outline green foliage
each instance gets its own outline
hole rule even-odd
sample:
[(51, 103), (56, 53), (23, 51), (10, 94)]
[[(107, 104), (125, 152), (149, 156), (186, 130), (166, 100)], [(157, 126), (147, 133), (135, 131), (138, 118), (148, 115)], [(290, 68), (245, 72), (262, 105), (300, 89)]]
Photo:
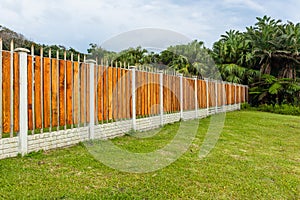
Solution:
[(294, 24), (291, 22), (284, 23), (280, 20), (276, 20), (269, 17), (265, 16), (261, 18), (257, 16), (257, 23), (253, 26), (247, 27), (245, 32), (231, 30), (222, 35), (220, 40), (215, 43), (213, 47), (212, 54), (218, 66), (223, 79), (228, 81), (246, 84), (250, 85), (250, 101), (252, 105), (269, 104), (299, 104), (300, 95), (299, 88), (300, 84), (299, 80), (300, 62), (300, 24)]
[(259, 111), (275, 113), (277, 114), (290, 115), (300, 116), (300, 106), (296, 106), (289, 104), (284, 104), (280, 105), (276, 104), (274, 105), (262, 104), (264, 105), (260, 105), (257, 107), (243, 107), (246, 109), (255, 110)]

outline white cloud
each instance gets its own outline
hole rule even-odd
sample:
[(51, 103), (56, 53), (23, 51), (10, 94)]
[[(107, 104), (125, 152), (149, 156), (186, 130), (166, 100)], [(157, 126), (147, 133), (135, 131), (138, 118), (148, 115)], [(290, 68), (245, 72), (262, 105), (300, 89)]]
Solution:
[(176, 0), (154, 1), (138, 0), (123, 0), (119, 1), (105, 0), (87, 0), (83, 1), (77, 0), (54, 0), (50, 1), (44, 0), (1, 0), (0, 8), (2, 16), (0, 20), (0, 24), (22, 33), (29, 38), (41, 43), (56, 44), (61, 44), (67, 47), (71, 46), (84, 51), (88, 48), (88, 44), (92, 42), (100, 44), (118, 34), (140, 28), (158, 28), (171, 30), (182, 34), (194, 39), (203, 40), (209, 46), (215, 41), (228, 29), (235, 29), (244, 30), (246, 26), (254, 25), (256, 16), (261, 16), (265, 14), (286, 20), (299, 21), (300, 15), (297, 9), (300, 7), (299, 1), (295, 0), (289, 0), (285, 1), (277, 0), (270, 1), (248, 0), (219, 0), (215, 1), (199, 0), (200, 1), (186, 0), (182, 1)]

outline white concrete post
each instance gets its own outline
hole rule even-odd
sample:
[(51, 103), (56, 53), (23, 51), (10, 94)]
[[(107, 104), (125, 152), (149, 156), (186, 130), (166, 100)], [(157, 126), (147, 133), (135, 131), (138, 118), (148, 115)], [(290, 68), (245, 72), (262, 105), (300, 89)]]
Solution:
[(135, 132), (136, 128), (136, 96), (135, 92), (136, 88), (136, 80), (135, 75), (136, 67), (134, 66), (130, 66), (130, 68), (132, 72), (132, 128)]
[(89, 71), (90, 83), (89, 87), (90, 87), (89, 101), (90, 106), (89, 115), (90, 119), (89, 126), (89, 139), (92, 140), (95, 138), (94, 132), (95, 120), (95, 93), (94, 82), (95, 84), (94, 76), (94, 72), (96, 61), (91, 59), (89, 59), (85, 61), (87, 62), (85, 63), (89, 64)]
[(195, 96), (195, 118), (198, 118), (198, 98), (197, 93), (198, 95), (197, 91), (198, 93), (197, 88), (197, 79), (198, 81), (197, 76), (195, 76), (194, 78), (193, 76), (195, 83), (195, 87), (194, 85), (195, 91), (194, 90), (195, 94), (194, 92)]
[(30, 51), (28, 49), (22, 48), (18, 48), (14, 51), (19, 53), (19, 72), (20, 70), (19, 77), (19, 136), (19, 152), (22, 156), (28, 153), (28, 146), (27, 142), (28, 142), (27, 136), (28, 128), (28, 93), (27, 88), (28, 90), (27, 63), (27, 55)]
[(159, 73), (160, 77), (159, 75), (160, 79), (159, 78), (160, 82), (160, 125), (162, 126), (164, 124), (163, 117), (164, 113), (163, 108), (163, 102), (164, 104), (163, 99), (163, 71), (160, 71)]
[(183, 75), (181, 74), (179, 74), (180, 80), (180, 119), (183, 119)]
[(209, 95), (208, 97), (209, 93), (208, 91), (209, 87), (208, 84), (208, 80), (209, 79), (205, 78), (206, 86), (206, 106), (207, 104), (206, 111), (206, 116), (210, 115), (209, 114)]

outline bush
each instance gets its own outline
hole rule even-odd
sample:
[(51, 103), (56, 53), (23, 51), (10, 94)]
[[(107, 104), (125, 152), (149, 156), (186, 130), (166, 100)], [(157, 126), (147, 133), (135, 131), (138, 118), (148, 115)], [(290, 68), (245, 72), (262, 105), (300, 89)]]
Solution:
[(287, 104), (277, 105), (279, 104), (272, 105), (264, 104), (257, 107), (250, 107), (249, 103), (248, 105), (243, 105), (242, 108), (244, 109), (251, 110), (255, 110), (259, 111), (268, 112), (279, 114), (288, 115), (293, 115), (300, 116), (300, 106), (298, 106)]

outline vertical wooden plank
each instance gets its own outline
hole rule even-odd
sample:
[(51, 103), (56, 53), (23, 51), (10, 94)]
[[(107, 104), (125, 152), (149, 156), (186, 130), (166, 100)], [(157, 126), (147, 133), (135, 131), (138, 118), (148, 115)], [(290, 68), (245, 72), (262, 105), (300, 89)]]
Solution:
[(55, 59), (51, 59), (52, 61), (52, 74), (51, 72), (52, 78), (51, 76), (52, 82), (52, 98), (52, 110), (51, 108), (52, 116), (52, 126), (58, 126), (58, 106), (57, 102), (58, 88), (57, 80), (58, 72), (57, 60)]
[(207, 106), (207, 101), (205, 100), (209, 97), (207, 97), (207, 91), (206, 93), (207, 88), (206, 85), (206, 81), (203, 80), (202, 83), (202, 89), (203, 103), (202, 102), (203, 108), (207, 108), (208, 104)]
[(14, 132), (18, 132), (19, 130), (19, 58), (18, 53), (14, 53), (13, 55), (14, 63), (13, 62), (14, 77), (13, 86), (14, 90), (14, 94), (13, 103), (14, 101), (13, 110), (14, 128)]
[(49, 126), (50, 124), (49, 132), (53, 131), (52, 130), (53, 118), (52, 109), (53, 111), (52, 104), (52, 89), (53, 91), (52, 84), (52, 63), (51, 54), (51, 50), (50, 48), (48, 53), (49, 57), (49, 64), (50, 62), (49, 71), (49, 75), (46, 77), (49, 77), (49, 98), (48, 96), (49, 102), (49, 114), (50, 112), (49, 121)]
[(204, 101), (205, 97), (203, 94), (203, 87), (204, 83), (203, 85), (204, 82), (202, 80), (198, 80), (198, 85), (199, 91), (198, 96), (199, 104), (198, 104), (200, 108), (204, 108), (203, 101), (204, 103), (203, 99)]
[(111, 120), (112, 118), (112, 68), (110, 67), (107, 68), (108, 72), (108, 120)]
[(72, 125), (73, 123), (73, 118), (72, 99), (72, 62), (68, 60), (67, 62), (66, 60), (66, 121), (67, 125)]
[(115, 64), (116, 68), (115, 66), (115, 85), (113, 93), (114, 98), (114, 105), (115, 109), (114, 113), (115, 113), (114, 119), (117, 120), (119, 120), (121, 117), (121, 112), (120, 107), (121, 107), (120, 103), (121, 87), (120, 81), (121, 83), (120, 76), (121, 72), (120, 71), (120, 65), (119, 67), (117, 61)]
[(11, 89), (10, 96), (10, 137), (13, 137), (14, 127), (14, 113), (13, 108), (14, 103), (13, 99), (14, 95), (14, 77), (14, 57), (13, 53), (14, 47), (14, 43), (12, 39), (10, 46), (10, 91)]
[(127, 89), (128, 98), (129, 102), (127, 102), (130, 106), (128, 108), (128, 118), (132, 118), (133, 114), (132, 116), (132, 102), (131, 98), (132, 100), (131, 92), (130, 88), (132, 88), (132, 74), (131, 70), (129, 70), (127, 71), (128, 75), (128, 91)]
[(34, 83), (35, 92), (34, 96), (35, 102), (33, 103), (35, 103), (34, 107), (35, 111), (35, 116), (36, 128), (42, 128), (41, 108), (41, 69), (40, 56), (35, 56), (35, 70), (34, 75), (35, 73), (34, 80), (35, 80)]
[(73, 128), (75, 123), (75, 110), (74, 112), (75, 107), (75, 103), (76, 97), (75, 99), (74, 82), (74, 55), (72, 51), (71, 56), (71, 97), (72, 101), (71, 99), (72, 107), (71, 105), (72, 111), (72, 121), (71, 128)]
[(59, 130), (60, 126), (60, 95), (59, 97), (60, 93), (60, 70), (59, 55), (59, 51), (56, 51), (56, 68), (57, 66), (56, 73), (57, 76), (56, 77), (57, 94), (56, 98), (57, 104), (57, 130)]
[(65, 61), (63, 60), (59, 60), (59, 118), (59, 125), (61, 126), (65, 126), (65, 94), (64, 90), (65, 78), (64, 79), (65, 75)]
[(122, 113), (122, 119), (126, 119), (126, 106), (129, 106), (127, 105), (126, 104), (126, 70), (124, 69), (122, 69), (122, 96), (125, 98), (122, 98), (122, 109), (123, 107), (122, 111), (123, 115)]
[(139, 81), (139, 86), (138, 90), (139, 92), (136, 96), (141, 98), (140, 103), (140, 115), (143, 116), (144, 116), (145, 112), (145, 94), (144, 83), (145, 81), (144, 72), (140, 71), (139, 76), (140, 74)]
[(141, 116), (141, 94), (140, 96), (141, 92), (141, 88), (139, 87), (141, 83), (140, 80), (141, 82), (140, 74), (141, 72), (137, 69), (135, 73), (136, 85), (137, 89), (136, 90), (136, 114), (138, 117)]
[(98, 120), (102, 122), (103, 124), (103, 66), (101, 66), (103, 65), (99, 66), (99, 71), (98, 88)]
[(44, 102), (43, 100), (44, 108), (43, 118), (44, 120), (44, 128), (46, 128), (50, 127), (50, 59), (48, 58), (43, 58), (43, 65), (44, 63), (43, 72), (43, 96)]
[(32, 77), (32, 57), (31, 55), (27, 57), (27, 64), (28, 72), (27, 70), (28, 84), (28, 91), (27, 89), (28, 97), (28, 128), (29, 130), (33, 130), (33, 117), (32, 113), (33, 109), (32, 97), (33, 93), (33, 89), (32, 82), (33, 84)]
[(66, 128), (67, 122), (67, 77), (66, 79), (67, 75), (67, 68), (66, 55), (66, 51), (64, 51), (64, 77), (63, 76), (64, 82), (64, 90), (63, 88), (64, 98), (63, 100), (64, 104), (64, 130), (66, 130), (67, 126)]
[(84, 106), (85, 101), (84, 100), (85, 96), (84, 91), (85, 93), (84, 87), (85, 83), (84, 82), (85, 79), (84, 78), (85, 65), (86, 64), (82, 63), (80, 65), (80, 122), (82, 125), (85, 121), (84, 113), (84, 109), (85, 105)]
[(77, 86), (78, 96), (76, 100), (77, 104), (78, 102), (78, 106), (77, 110), (78, 112), (77, 121), (78, 119), (77, 123), (77, 127), (80, 127), (81, 125), (81, 103), (82, 105), (81, 100), (80, 90), (81, 80), (81, 76), (80, 61), (80, 55), (79, 53), (77, 58), (78, 62), (78, 77)]
[(146, 115), (148, 116), (150, 115), (151, 103), (151, 97), (150, 99), (151, 93), (149, 92), (151, 92), (150, 88), (151, 80), (150, 72), (146, 72), (147, 77), (147, 81), (146, 85), (147, 87), (147, 111)]
[(155, 96), (156, 95), (155, 92), (154, 88), (155, 82), (155, 76), (153, 72), (151, 74), (151, 81), (150, 86), (151, 90), (150, 94), (151, 100), (150, 106), (151, 105), (150, 115), (155, 115), (155, 107), (156, 109)]
[(117, 119), (117, 93), (116, 93), (118, 88), (117, 87), (117, 69), (116, 67), (112, 67), (112, 116), (113, 114), (112, 119)]
[(44, 125), (44, 91), (43, 91), (44, 89), (43, 84), (44, 76), (43, 72), (44, 72), (43, 54), (43, 48), (41, 48), (40, 51), (40, 65), (41, 71), (40, 69), (41, 77), (40, 81), (41, 87), (40, 86), (41, 94), (41, 105), (40, 103), (41, 109), (41, 133), (43, 133)]
[(2, 85), (3, 89), (2, 94), (2, 110), (3, 128), (3, 133), (9, 133), (10, 131), (10, 96), (12, 91), (10, 89), (10, 72), (11, 74), (10, 65), (10, 61), (11, 63), (10, 57), (10, 53), (5, 51), (3, 51), (2, 54), (2, 71), (3, 77), (7, 77), (6, 78), (2, 80)]
[(80, 107), (79, 106), (79, 100), (78, 102), (79, 96), (79, 62), (77, 61), (78, 62), (74, 62), (74, 67), (73, 78), (74, 94), (73, 99), (74, 97), (74, 124), (78, 124), (79, 122), (79, 111)]
[(89, 112), (90, 110), (90, 77), (91, 79), (89, 71), (90, 69), (90, 65), (88, 64), (86, 64), (86, 91), (85, 95), (86, 97), (86, 109), (85, 113), (86, 117), (86, 122), (89, 123), (91, 119), (90, 118)]
[(108, 72), (107, 67), (104, 67), (103, 70), (103, 120), (107, 120), (108, 118), (108, 100), (107, 102), (108, 96), (108, 85), (107, 76)]
[(2, 47), (3, 43), (2, 42), (2, 38), (0, 38), (0, 85), (1, 83), (0, 88), (0, 139), (2, 138), (3, 128), (3, 119), (2, 112), (3, 114), (2, 99), (3, 85), (3, 77), (2, 68), (3, 70), (2, 61)]

